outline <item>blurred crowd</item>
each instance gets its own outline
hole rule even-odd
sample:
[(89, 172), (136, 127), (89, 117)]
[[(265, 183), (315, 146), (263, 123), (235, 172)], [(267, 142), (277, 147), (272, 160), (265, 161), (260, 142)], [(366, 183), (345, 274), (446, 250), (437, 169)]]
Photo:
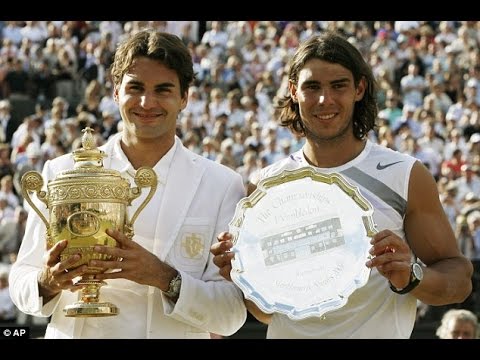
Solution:
[[(80, 144), (81, 130), (87, 126), (94, 128), (98, 146), (123, 128), (120, 114), (113, 98), (109, 69), (117, 42), (128, 34), (148, 26), (178, 35), (190, 49), (197, 77), (189, 92), (188, 106), (178, 117), (177, 134), (189, 149), (235, 170), (241, 174), (246, 184), (264, 167), (301, 148), (304, 140), (278, 125), (276, 105), (287, 90), (288, 60), (301, 41), (326, 29), (340, 31), (356, 46), (371, 66), (378, 83), (377, 95), (379, 111), (376, 129), (369, 134), (370, 140), (416, 157), (428, 167), (437, 181), (441, 200), (458, 240), (459, 247), (475, 264), (474, 291), (466, 302), (457, 306), (480, 314), (480, 23), (473, 21), (89, 21), (0, 21), (0, 265), (7, 273), (21, 242), (28, 211), (24, 206), (19, 179), (28, 170), (41, 170), (45, 161), (76, 149)], [(441, 314), (420, 303), (419, 318), (440, 320)], [(6, 314), (0, 309), (0, 322), (16, 319), (15, 311)]]

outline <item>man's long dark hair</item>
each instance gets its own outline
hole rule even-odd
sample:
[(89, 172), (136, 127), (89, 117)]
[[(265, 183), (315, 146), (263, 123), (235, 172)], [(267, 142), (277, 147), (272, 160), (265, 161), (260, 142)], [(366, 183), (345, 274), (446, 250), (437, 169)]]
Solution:
[[(358, 139), (363, 139), (370, 130), (374, 128), (378, 110), (375, 96), (376, 94), (376, 82), (370, 67), (363, 58), (360, 52), (341, 35), (333, 32), (325, 32), (320, 35), (312, 37), (300, 45), (290, 63), (289, 74), (289, 81), (296, 84), (298, 83), (298, 76), (305, 63), (312, 59), (318, 59), (332, 63), (339, 64), (351, 71), (354, 79), (355, 88), (357, 87), (361, 79), (365, 78), (366, 88), (363, 98), (355, 104), (353, 115), (353, 130), (354, 136)], [(305, 130), (300, 116), (298, 104), (294, 102), (290, 94), (280, 101), (279, 107), (281, 111), (280, 117), (281, 125), (287, 127), (296, 132), (305, 135)]]

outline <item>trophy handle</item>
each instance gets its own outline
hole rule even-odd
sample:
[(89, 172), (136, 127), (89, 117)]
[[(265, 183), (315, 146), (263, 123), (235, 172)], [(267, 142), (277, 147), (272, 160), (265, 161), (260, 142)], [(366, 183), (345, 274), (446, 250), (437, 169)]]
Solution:
[(51, 241), (50, 231), (50, 227), (49, 223), (43, 214), (33, 202), (30, 196), (31, 191), (37, 193), (37, 198), (41, 201), (48, 207), (47, 196), (47, 192), (40, 190), (43, 186), (44, 182), (42, 177), (40, 173), (36, 171), (28, 171), (22, 176), (21, 180), (21, 184), (22, 196), (39, 216), (44, 223), (46, 227), (47, 235), (47, 245), (49, 248), (53, 245)]
[(137, 171), (134, 180), (137, 187), (133, 188), (132, 187), (130, 201), (139, 196), (140, 194), (140, 189), (146, 187), (150, 187), (150, 191), (145, 199), (135, 212), (131, 219), (127, 225), (127, 232), (131, 232), (131, 237), (133, 237), (133, 225), (136, 219), (140, 213), (151, 199), (156, 191), (157, 185), (157, 178), (156, 174), (152, 168), (148, 167), (140, 167)]

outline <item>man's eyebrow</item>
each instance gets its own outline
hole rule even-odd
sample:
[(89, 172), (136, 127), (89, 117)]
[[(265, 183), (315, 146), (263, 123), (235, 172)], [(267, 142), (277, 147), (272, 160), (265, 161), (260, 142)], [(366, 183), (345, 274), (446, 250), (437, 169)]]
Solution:
[[(165, 82), (155, 85), (155, 88), (160, 88), (162, 89), (167, 88), (171, 88), (175, 87), (175, 84), (171, 82)], [(128, 85), (133, 85), (144, 86), (144, 83), (141, 81), (137, 81), (139, 80), (132, 79), (127, 82)]]
[(127, 83), (129, 85), (143, 85), (143, 82), (137, 80), (131, 79), (132, 80), (128, 80)]
[(320, 81), (314, 80), (307, 80), (303, 82), (302, 85), (303, 86), (315, 85), (319, 85), (320, 83)]
[(155, 85), (156, 90), (157, 89), (160, 88), (164, 89), (162, 88), (174, 88), (175, 86), (175, 84), (171, 82), (165, 82)]
[(350, 78), (346, 77), (337, 79), (331, 81), (330, 83), (335, 84), (341, 83), (345, 83), (350, 82)]
[[(346, 77), (342, 78), (341, 78), (330, 81), (329, 83), (332, 84), (347, 83), (351, 81), (350, 78)], [(315, 85), (321, 84), (321, 82), (317, 80), (306, 80), (303, 84), (304, 86)]]

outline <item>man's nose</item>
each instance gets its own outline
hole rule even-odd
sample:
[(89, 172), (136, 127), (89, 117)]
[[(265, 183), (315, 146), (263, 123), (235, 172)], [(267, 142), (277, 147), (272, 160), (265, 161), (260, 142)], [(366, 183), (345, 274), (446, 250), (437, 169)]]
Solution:
[(147, 108), (153, 107), (155, 104), (155, 97), (154, 95), (149, 93), (142, 94), (140, 102), (142, 107)]
[(320, 94), (319, 99), (319, 103), (323, 105), (329, 102), (331, 99), (329, 92), (327, 89), (323, 89)]

